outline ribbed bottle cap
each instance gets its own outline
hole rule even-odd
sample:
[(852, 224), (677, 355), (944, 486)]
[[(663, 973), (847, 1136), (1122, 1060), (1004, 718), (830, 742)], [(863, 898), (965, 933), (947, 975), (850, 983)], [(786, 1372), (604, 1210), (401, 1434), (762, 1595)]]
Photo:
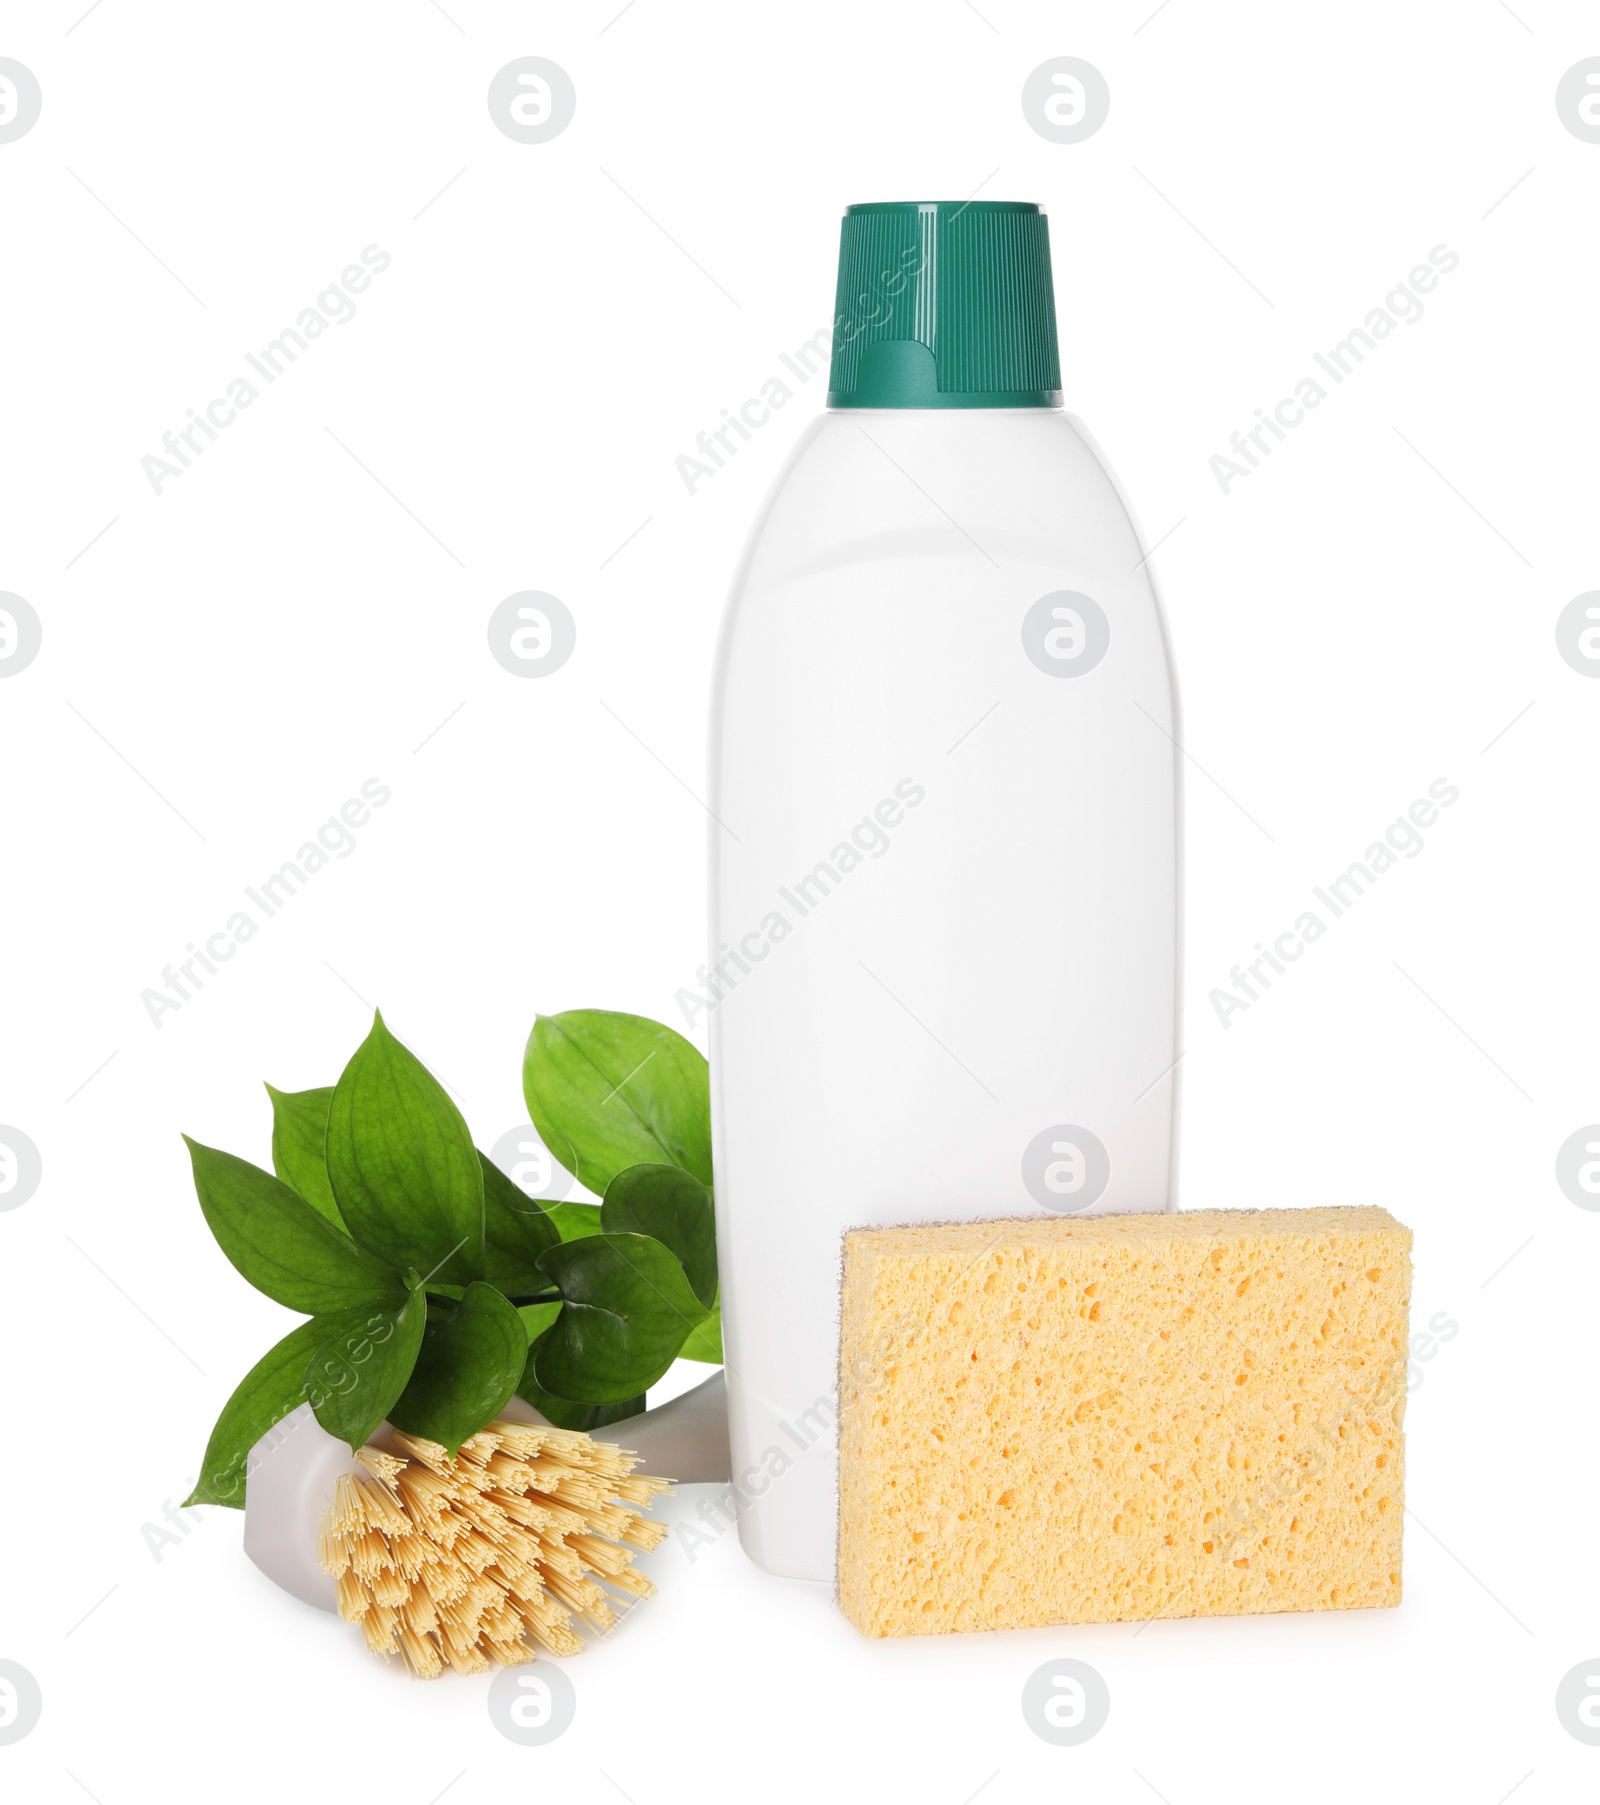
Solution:
[(855, 408), (1057, 407), (1062, 402), (1047, 219), (1033, 202), (862, 203), (848, 207), (842, 225), (829, 406)]

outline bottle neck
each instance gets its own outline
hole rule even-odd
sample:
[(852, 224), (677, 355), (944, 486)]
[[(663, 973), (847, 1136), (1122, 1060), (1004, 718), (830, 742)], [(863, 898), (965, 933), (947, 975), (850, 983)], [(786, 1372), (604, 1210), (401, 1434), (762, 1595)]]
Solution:
[(937, 361), (930, 347), (914, 339), (880, 339), (862, 348), (849, 391), (829, 390), (829, 408), (858, 410), (915, 409), (934, 411), (985, 409), (1058, 409), (1062, 400), (1060, 389), (952, 390), (939, 388)]

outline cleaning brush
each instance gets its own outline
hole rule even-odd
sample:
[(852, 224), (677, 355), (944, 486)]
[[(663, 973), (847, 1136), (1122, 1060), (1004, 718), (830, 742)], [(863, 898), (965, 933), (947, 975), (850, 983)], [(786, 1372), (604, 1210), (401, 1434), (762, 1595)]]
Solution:
[(369, 1649), (389, 1660), (398, 1652), (413, 1674), (435, 1678), (448, 1666), (466, 1674), (532, 1661), (541, 1648), (562, 1657), (583, 1648), (574, 1617), (602, 1635), (619, 1621), (618, 1610), (655, 1593), (654, 1584), (632, 1568), (633, 1557), (659, 1547), (667, 1528), (642, 1514), (671, 1481), (634, 1474), (635, 1457), (583, 1433), (501, 1419), (464, 1441), (455, 1460), (440, 1443), (391, 1430), (384, 1443), (357, 1450), (358, 1471), (341, 1477), (319, 1527), (318, 1562), (337, 1582), (339, 1616), (360, 1624)]

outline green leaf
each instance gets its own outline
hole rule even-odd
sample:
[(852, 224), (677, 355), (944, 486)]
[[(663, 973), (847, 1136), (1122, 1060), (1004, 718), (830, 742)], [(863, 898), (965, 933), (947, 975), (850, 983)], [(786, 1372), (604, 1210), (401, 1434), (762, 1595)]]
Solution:
[(491, 1284), (475, 1283), (469, 1286), (461, 1303), (444, 1320), (428, 1326), (410, 1383), (388, 1415), (397, 1428), (442, 1443), (453, 1457), (460, 1445), (500, 1413), (522, 1379), (528, 1352), (526, 1332), (517, 1310)]
[(707, 1314), (691, 1289), (676, 1258), (659, 1242), (645, 1235), (604, 1233), (563, 1244), (542, 1257), (541, 1266), (562, 1292), (563, 1307), (555, 1325), (541, 1341), (535, 1368), (536, 1383), (546, 1392), (581, 1403), (614, 1403), (643, 1393), (667, 1371), (691, 1329)]
[(272, 1162), (276, 1175), (337, 1227), (344, 1230), (326, 1169), (326, 1130), (333, 1089), (326, 1087), (290, 1093), (265, 1085), (273, 1106)]
[(674, 1253), (699, 1301), (708, 1309), (716, 1301), (718, 1278), (712, 1195), (692, 1174), (673, 1166), (641, 1164), (625, 1168), (609, 1182), (601, 1208), (601, 1226), (606, 1233), (637, 1233), (653, 1237)]
[(327, 1320), (313, 1320), (300, 1325), (281, 1340), (245, 1375), (222, 1409), (207, 1444), (198, 1481), (184, 1505), (210, 1504), (242, 1509), (245, 1503), (247, 1457), (253, 1445), (304, 1400), (307, 1359), (327, 1333)]
[(426, 1322), (427, 1301), (421, 1290), (413, 1290), (402, 1299), (374, 1309), (346, 1313), (338, 1322), (322, 1325), (323, 1332), (303, 1373), (307, 1392), (320, 1426), (355, 1449), (364, 1445), (391, 1411), (405, 1387), (416, 1364)]
[(712, 1181), (708, 1067), (703, 1055), (674, 1030), (639, 1016), (606, 1011), (578, 1010), (536, 1019), (524, 1056), (524, 1091), (532, 1121), (549, 1151), (590, 1190), (601, 1195), (619, 1170), (640, 1163), (679, 1165), (709, 1187)]
[(467, 1284), (484, 1272), (484, 1184), (481, 1163), (464, 1120), (444, 1090), (415, 1056), (391, 1035), (378, 1014), (371, 1033), (352, 1058), (336, 1086), (330, 1109), (327, 1144), (328, 1173), (341, 1216), (355, 1239), (402, 1269), (413, 1268), (425, 1278)]
[(543, 1391), (538, 1384), (535, 1370), (538, 1348), (531, 1346), (523, 1378), (516, 1393), (542, 1414), (549, 1422), (558, 1427), (589, 1432), (640, 1413), (647, 1405), (644, 1394), (609, 1404), (594, 1405), (578, 1403)]
[(603, 1232), (600, 1217), (600, 1206), (576, 1201), (560, 1201), (545, 1205), (546, 1213), (556, 1228), (562, 1241), (570, 1241)]
[(230, 1262), (257, 1289), (290, 1308), (308, 1314), (326, 1314), (377, 1302), (402, 1290), (398, 1273), (381, 1259), (359, 1247), (281, 1181), (244, 1160), (184, 1137), (190, 1150), (197, 1196), (209, 1227)]
[(679, 1358), (694, 1360), (721, 1365), (725, 1359), (722, 1343), (720, 1305), (714, 1307), (710, 1314), (692, 1330), (679, 1351)]
[(558, 1300), (550, 1303), (516, 1306), (530, 1348), (556, 1321), (563, 1306)]
[(480, 1153), (485, 1201), (485, 1279), (507, 1293), (545, 1289), (546, 1280), (537, 1263), (541, 1255), (560, 1242), (560, 1233), (541, 1205)]

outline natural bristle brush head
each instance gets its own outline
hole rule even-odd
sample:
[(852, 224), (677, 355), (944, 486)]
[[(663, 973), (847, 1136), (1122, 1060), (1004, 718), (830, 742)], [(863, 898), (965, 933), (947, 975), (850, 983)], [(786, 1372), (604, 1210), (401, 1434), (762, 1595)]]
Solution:
[(655, 1586), (631, 1567), (634, 1555), (659, 1547), (667, 1528), (642, 1513), (671, 1482), (634, 1473), (635, 1457), (579, 1432), (498, 1419), (463, 1443), (453, 1460), (442, 1445), (393, 1430), (387, 1448), (365, 1447), (355, 1455), (360, 1471), (341, 1477), (320, 1526), (318, 1561), (337, 1580), (339, 1616), (360, 1624), (369, 1648), (387, 1659), (398, 1653), (414, 1675), (432, 1679), (449, 1666), (463, 1673), (532, 1661), (541, 1650), (567, 1656), (583, 1648), (574, 1617), (602, 1635), (618, 1622), (618, 1607), (653, 1594)]

